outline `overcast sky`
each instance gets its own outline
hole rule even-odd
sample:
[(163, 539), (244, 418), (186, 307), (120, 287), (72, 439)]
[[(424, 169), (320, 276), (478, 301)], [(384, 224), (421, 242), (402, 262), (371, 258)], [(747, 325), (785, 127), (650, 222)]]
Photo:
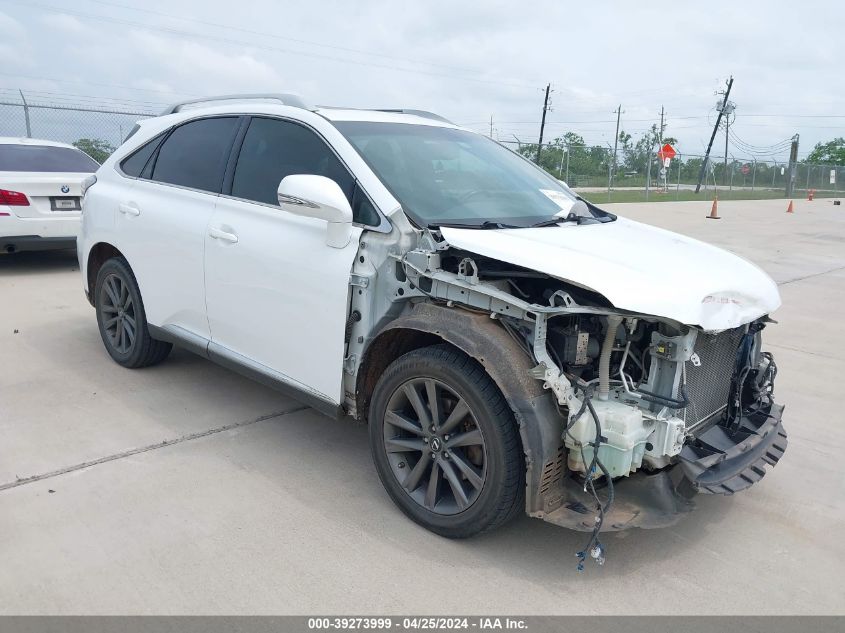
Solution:
[[(737, 105), (734, 127), (739, 142), (766, 148), (800, 132), (802, 157), (817, 142), (845, 135), (845, 85), (843, 81), (845, 5), (837, 2), (734, 1), (684, 2), (518, 2), (335, 0), (282, 1), (273, 0), (0, 0), (0, 100), (22, 89), (41, 101), (118, 103), (146, 110), (180, 98), (235, 92), (296, 92), (312, 103), (366, 107), (404, 107), (433, 110), (458, 123), (487, 132), (492, 114), (494, 134), (505, 140), (536, 141), (545, 83), (553, 84), (553, 108), (548, 117), (547, 139), (572, 129), (592, 144), (613, 144), (616, 105), (622, 103), (622, 127), (636, 137), (657, 120), (664, 105), (671, 135), (678, 138), (681, 152), (703, 153), (714, 119), (715, 92), (731, 73), (736, 78), (731, 98)], [(730, 152), (738, 157), (749, 154), (733, 145)]]

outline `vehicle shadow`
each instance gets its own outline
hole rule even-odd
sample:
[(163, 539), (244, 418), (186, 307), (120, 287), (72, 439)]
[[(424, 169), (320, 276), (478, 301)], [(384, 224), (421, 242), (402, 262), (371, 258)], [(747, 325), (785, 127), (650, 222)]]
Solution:
[(75, 249), (64, 249), (62, 250), (40, 251), (27, 251), (8, 254), (0, 254), (0, 275), (7, 274), (25, 275), (34, 274), (40, 274), (65, 270), (73, 271), (78, 269), (77, 253)]
[[(297, 454), (305, 455), (318, 446), (323, 453), (327, 452), (333, 456), (324, 466), (329, 472), (324, 474), (335, 483), (334, 495), (322, 495), (307, 487), (293, 492), (334, 522), (346, 524), (349, 529), (376, 535), (383, 543), (395, 541), (397, 549), (405, 549), (410, 541), (434, 563), (441, 563), (446, 567), (466, 567), (466, 572), (479, 563), (496, 566), (506, 575), (520, 577), (526, 582), (556, 585), (575, 579), (587, 583), (607, 581), (607, 572), (587, 559), (584, 574), (578, 574), (576, 552), (584, 549), (590, 537), (588, 533), (569, 530), (524, 515), (490, 533), (463, 540), (444, 539), (409, 521), (393, 504), (384, 492), (370, 459), (367, 426), (348, 418), (337, 422), (312, 411), (313, 415), (293, 417), (271, 422), (277, 453), (282, 455), (298, 444)], [(659, 564), (681, 556), (714, 531), (714, 526), (731, 520), (733, 498), (698, 495), (695, 499), (696, 509), (671, 527), (651, 530), (636, 529), (603, 533), (600, 538), (607, 552), (607, 567), (618, 578), (641, 573), (643, 564)], [(279, 476), (274, 467), (262, 473), (270, 480)]]

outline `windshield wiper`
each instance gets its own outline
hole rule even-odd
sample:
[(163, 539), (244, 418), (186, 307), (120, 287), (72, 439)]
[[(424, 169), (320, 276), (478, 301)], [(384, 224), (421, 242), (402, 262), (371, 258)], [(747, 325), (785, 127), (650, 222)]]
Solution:
[(466, 228), (467, 229), (499, 229), (522, 228), (526, 228), (519, 226), (490, 220), (486, 220), (478, 224), (472, 223), (439, 223), (435, 225), (428, 225), (431, 227)]
[(595, 218), (590, 218), (575, 214), (570, 212), (567, 216), (563, 217), (558, 216), (529, 225), (529, 228), (534, 228), (551, 226), (555, 226), (565, 222), (574, 222), (579, 225), (593, 222)]

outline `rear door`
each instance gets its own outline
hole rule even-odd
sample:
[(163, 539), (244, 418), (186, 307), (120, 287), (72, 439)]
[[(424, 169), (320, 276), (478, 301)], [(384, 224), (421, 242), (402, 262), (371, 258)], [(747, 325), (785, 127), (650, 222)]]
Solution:
[[(241, 118), (235, 116), (198, 118), (177, 126), (152, 151), (133, 186), (126, 187), (118, 204), (116, 227), (120, 246), (134, 272), (140, 288), (148, 320), (153, 326), (177, 328), (177, 333), (206, 339), (210, 338), (205, 306), (203, 260), (206, 228), (214, 208), (214, 201), (221, 190), (224, 171)], [(137, 169), (140, 160), (133, 161), (134, 153), (121, 164), (127, 169)], [(150, 149), (145, 146), (135, 152), (143, 158), (142, 152)]]

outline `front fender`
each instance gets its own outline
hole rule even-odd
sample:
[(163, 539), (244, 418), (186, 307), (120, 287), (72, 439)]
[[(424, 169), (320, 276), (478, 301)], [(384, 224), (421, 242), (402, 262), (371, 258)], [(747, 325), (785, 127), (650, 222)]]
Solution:
[[(377, 379), (373, 367), (384, 366), (410, 349), (443, 341), (450, 343), (480, 363), (497, 385), (511, 408), (518, 425), (526, 461), (526, 512), (532, 516), (542, 516), (561, 505), (564, 499), (563, 480), (566, 471), (563, 444), (561, 439), (564, 422), (550, 393), (543, 389), (541, 382), (530, 376), (530, 369), (537, 364), (496, 320), (485, 314), (423, 302), (418, 304), (408, 313), (387, 324), (368, 346), (359, 372), (357, 402), (368, 403), (370, 385)], [(417, 341), (402, 344), (398, 341)]]

